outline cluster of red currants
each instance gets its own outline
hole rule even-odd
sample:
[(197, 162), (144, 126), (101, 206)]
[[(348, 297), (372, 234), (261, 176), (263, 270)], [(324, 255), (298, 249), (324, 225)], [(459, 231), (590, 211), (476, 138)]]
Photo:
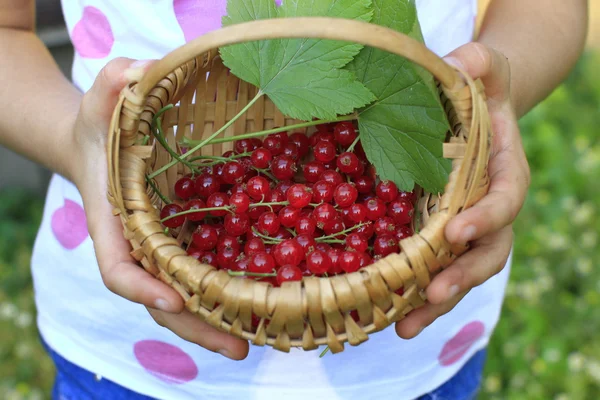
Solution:
[(231, 274), (269, 282), (277, 286), (286, 281), (301, 280), (303, 276), (325, 276), (354, 272), (391, 253), (400, 251), (399, 241), (414, 234), (411, 227), (415, 199), (413, 192), (401, 192), (392, 181), (380, 181), (367, 160), (352, 122), (318, 125), (317, 132), (309, 137), (301, 133), (288, 134), (284, 133), (271, 134), (262, 141), (256, 138), (237, 140), (233, 150), (212, 159), (203, 166), (201, 175), (183, 177), (177, 181), (174, 190), (180, 201), (165, 205), (160, 213), (164, 227), (177, 228), (183, 225), (186, 219), (193, 223), (193, 232), (189, 241), (188, 253), (202, 262), (226, 270)]

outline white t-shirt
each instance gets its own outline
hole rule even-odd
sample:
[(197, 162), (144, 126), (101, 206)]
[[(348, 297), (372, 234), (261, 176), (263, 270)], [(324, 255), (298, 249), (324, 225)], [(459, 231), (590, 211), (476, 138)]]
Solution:
[[(499, 317), (509, 268), (470, 292), (454, 310), (442, 317), (411, 341), (398, 338), (392, 327), (374, 335), (358, 348), (347, 345), (343, 353), (319, 358), (320, 351), (293, 350), (288, 354), (264, 347), (251, 347), (249, 357), (243, 361), (232, 361), (183, 340), (155, 323), (144, 308), (114, 295), (103, 285), (87, 230), (80, 194), (72, 183), (55, 174), (50, 184), (43, 220), (35, 245), (32, 263), (40, 332), (47, 343), (66, 359), (90, 371), (140, 393), (163, 399), (218, 399), (222, 400), (269, 399), (365, 399), (412, 399), (436, 388), (452, 377), (475, 352), (486, 346)], [(159, 58), (198, 35), (219, 27), (221, 17), (225, 11), (226, 0), (63, 0), (63, 7), (67, 25), (76, 49), (72, 80), (83, 91), (88, 90), (102, 67), (111, 59), (122, 56), (138, 59)], [(476, 12), (476, 0), (416, 0), (426, 44), (441, 56), (471, 40)]]

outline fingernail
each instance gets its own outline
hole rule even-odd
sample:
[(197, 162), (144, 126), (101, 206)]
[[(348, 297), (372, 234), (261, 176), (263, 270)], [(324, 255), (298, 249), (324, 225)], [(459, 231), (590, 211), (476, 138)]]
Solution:
[(132, 63), (129, 68), (126, 69), (123, 73), (123, 75), (128, 82), (140, 81), (142, 79), (145, 72), (143, 67), (148, 64), (152, 60), (139, 60)]
[(418, 331), (416, 332), (415, 337), (419, 335), (424, 329), (424, 327), (420, 327)]
[(458, 294), (459, 290), (459, 286), (457, 285), (453, 285), (449, 288), (448, 293), (447, 300), (449, 300)]
[(234, 359), (233, 358), (230, 352), (226, 349), (221, 349), (217, 351), (219, 352), (218, 353), (227, 358), (232, 359)]
[(454, 66), (461, 69), (465, 69), (464, 66), (461, 61), (454, 57), (450, 57), (452, 56), (448, 57), (445, 57), (444, 60), (447, 64)]
[(155, 301), (155, 307), (160, 310), (164, 311), (169, 312), (171, 307), (170, 306), (169, 302), (164, 299), (160, 298)]
[(463, 243), (466, 243), (470, 241), (475, 237), (476, 231), (476, 227), (472, 225), (468, 225), (463, 231), (461, 237)]

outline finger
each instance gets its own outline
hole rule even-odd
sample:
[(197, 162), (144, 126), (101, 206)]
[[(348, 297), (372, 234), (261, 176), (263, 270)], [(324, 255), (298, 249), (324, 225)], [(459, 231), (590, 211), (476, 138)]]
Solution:
[(457, 259), (447, 268), (434, 277), (427, 289), (427, 300), (433, 304), (441, 304), (448, 301), (458, 293), (464, 292), (483, 283), (503, 269), (509, 256), (513, 240), (513, 233), (511, 225), (475, 243), (472, 249)]
[(114, 293), (131, 301), (169, 312), (178, 313), (182, 311), (184, 306), (182, 297), (172, 288), (156, 278), (135, 263), (130, 254), (131, 249), (129, 243), (123, 238), (123, 227), (118, 217), (113, 216), (111, 212), (112, 208), (106, 199), (99, 194), (83, 197), (87, 199), (85, 204), (88, 220), (89, 232), (93, 243), (102, 279), (107, 288)]
[(489, 164), (490, 186), (486, 195), (471, 207), (463, 211), (449, 221), (445, 229), (446, 240), (454, 244), (464, 244), (483, 237), (512, 223), (521, 209), (525, 200), (530, 180), (529, 168), (518, 133), (518, 127), (505, 126), (503, 132), (494, 138), (494, 145), (495, 149)]
[(507, 59), (501, 52), (476, 42), (472, 42), (459, 47), (444, 58), (447, 63), (458, 67), (466, 72), (474, 79), (481, 79), (486, 89), (487, 98), (500, 102), (508, 101), (510, 97), (510, 66)]
[(466, 294), (466, 291), (455, 296), (449, 301), (442, 304), (433, 304), (429, 303), (419, 308), (412, 311), (402, 320), (396, 323), (395, 327), (397, 335), (404, 339), (410, 339), (420, 334), (422, 330), (428, 326), (439, 317), (451, 311)]
[(242, 360), (248, 355), (249, 345), (247, 341), (240, 339), (218, 330), (200, 319), (187, 310), (180, 314), (171, 314), (152, 309), (147, 309), (158, 324), (172, 331), (184, 340), (195, 343), (211, 351), (219, 353), (228, 358), (236, 360)]

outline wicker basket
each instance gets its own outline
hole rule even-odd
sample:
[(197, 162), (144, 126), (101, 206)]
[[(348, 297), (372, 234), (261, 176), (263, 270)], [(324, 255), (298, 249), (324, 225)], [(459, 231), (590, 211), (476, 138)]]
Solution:
[[(424, 290), (437, 272), (467, 250), (467, 246), (451, 247), (444, 237), (445, 224), (454, 216), (480, 199), (489, 190), (488, 168), (491, 129), (482, 84), (451, 67), (420, 43), (395, 31), (372, 24), (350, 20), (314, 18), (294, 18), (257, 21), (224, 28), (207, 34), (177, 49), (153, 65), (140, 82), (133, 83), (122, 92), (111, 123), (108, 142), (109, 198), (124, 225), (124, 234), (133, 247), (132, 255), (147, 271), (173, 287), (183, 296), (188, 309), (213, 326), (259, 345), (269, 345), (284, 352), (296, 346), (309, 351), (325, 344), (334, 352), (343, 351), (345, 341), (355, 346), (367, 340), (370, 333), (382, 330), (425, 302)], [(280, 287), (257, 281), (232, 277), (226, 272), (201, 263), (186, 254), (183, 243), (187, 228), (184, 224), (177, 238), (165, 235), (157, 208), (162, 205), (145, 180), (146, 174), (167, 164), (172, 159), (162, 147), (153, 143), (140, 145), (140, 138), (150, 134), (152, 119), (156, 112), (168, 104), (176, 105), (163, 116), (162, 124), (170, 145), (175, 148), (184, 135), (196, 140), (208, 137), (240, 111), (256, 93), (256, 88), (236, 78), (221, 64), (217, 51), (220, 46), (271, 38), (319, 38), (355, 42), (403, 56), (429, 70), (440, 84), (440, 91), (452, 128), (444, 147), (444, 156), (453, 159), (453, 170), (443, 196), (420, 193), (418, 203), (420, 232), (400, 242), (401, 254), (392, 254), (357, 272), (327, 278), (307, 277), (301, 282), (285, 283)], [(265, 96), (224, 132), (225, 137), (294, 123), (283, 116)], [(187, 172), (178, 164), (155, 178), (155, 182), (163, 192), (171, 194), (176, 180)], [(229, 149), (230, 143), (204, 147), (202, 151), (218, 154)], [(257, 329), (251, 327), (252, 313), (262, 319)], [(357, 323), (348, 313), (356, 309), (361, 320)], [(402, 296), (395, 294), (398, 288), (405, 288)]]

